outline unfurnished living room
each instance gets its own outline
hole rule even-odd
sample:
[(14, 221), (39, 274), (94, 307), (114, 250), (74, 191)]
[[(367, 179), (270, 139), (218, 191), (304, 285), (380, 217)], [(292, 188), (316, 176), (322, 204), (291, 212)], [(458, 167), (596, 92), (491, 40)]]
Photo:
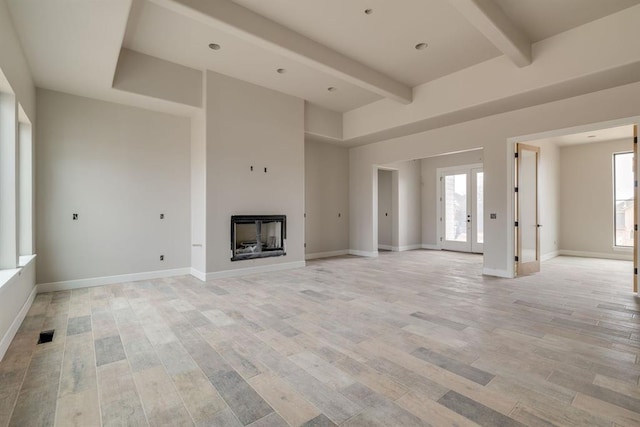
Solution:
[(0, 426), (528, 426), (640, 426), (640, 300), (638, 296), (638, 128), (640, 124), (640, 0), (0, 0)]

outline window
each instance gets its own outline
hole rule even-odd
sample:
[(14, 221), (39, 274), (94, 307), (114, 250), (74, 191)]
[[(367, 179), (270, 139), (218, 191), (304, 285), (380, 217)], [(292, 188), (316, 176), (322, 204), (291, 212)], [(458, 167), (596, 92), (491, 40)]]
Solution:
[(632, 247), (634, 243), (634, 188), (633, 155), (632, 151), (623, 153), (617, 153), (613, 155), (614, 173), (614, 220), (615, 246), (624, 247)]

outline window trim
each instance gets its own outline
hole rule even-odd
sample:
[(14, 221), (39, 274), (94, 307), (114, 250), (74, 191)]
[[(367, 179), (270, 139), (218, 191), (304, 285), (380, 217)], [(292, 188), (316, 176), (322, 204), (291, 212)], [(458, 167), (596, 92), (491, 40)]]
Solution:
[(613, 225), (613, 230), (612, 237), (613, 243), (612, 247), (614, 251), (627, 252), (633, 251), (633, 244), (629, 245), (617, 245), (617, 211), (616, 207), (617, 203), (616, 190), (616, 156), (621, 155), (626, 155), (631, 154), (632, 158), (632, 168), (634, 164), (635, 166), (634, 151), (632, 150), (621, 151), (612, 153), (612, 193)]

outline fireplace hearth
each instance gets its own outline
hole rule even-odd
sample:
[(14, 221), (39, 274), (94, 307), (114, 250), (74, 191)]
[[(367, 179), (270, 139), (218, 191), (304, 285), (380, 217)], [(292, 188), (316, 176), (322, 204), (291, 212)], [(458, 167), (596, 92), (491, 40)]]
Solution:
[(231, 248), (232, 254), (231, 261), (280, 256), (286, 255), (285, 241), (286, 239), (286, 215), (235, 215), (231, 217)]

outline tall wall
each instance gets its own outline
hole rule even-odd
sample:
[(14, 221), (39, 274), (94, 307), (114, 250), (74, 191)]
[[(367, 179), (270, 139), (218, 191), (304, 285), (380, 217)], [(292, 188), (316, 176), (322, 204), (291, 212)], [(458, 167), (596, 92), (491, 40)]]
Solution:
[(485, 213), (497, 213), (496, 219), (485, 220), (484, 273), (510, 277), (513, 273), (514, 247), (510, 239), (513, 190), (511, 185), (512, 149), (507, 139), (548, 131), (637, 116), (640, 112), (640, 83), (634, 83), (559, 101), (513, 111), (411, 135), (353, 148), (350, 152), (350, 247), (362, 253), (374, 254), (375, 248), (375, 226), (373, 206), (375, 182), (372, 172), (376, 165), (409, 159), (423, 158), (445, 153), (468, 150), (484, 147), (485, 194)]
[(305, 229), (306, 255), (311, 257), (349, 251), (348, 231), (349, 217), (349, 205), (348, 180), (348, 148), (311, 140), (306, 140), (305, 145)]
[[(37, 282), (45, 283), (183, 268), (190, 266), (190, 154), (190, 125), (188, 119), (46, 90), (38, 90), (36, 162), (37, 166)], [(71, 219), (74, 212), (79, 215), (77, 220)]]
[(561, 147), (560, 152), (560, 171), (561, 195), (559, 208), (561, 213), (560, 242), (560, 250), (578, 252), (584, 255), (615, 257), (630, 260), (632, 253), (613, 249), (614, 222), (612, 153), (634, 150), (631, 134), (629, 139)]
[[(293, 263), (304, 264), (304, 100), (209, 71), (206, 77), (206, 140), (207, 173), (206, 178), (206, 239), (207, 273), (218, 273), (250, 267), (262, 267)], [(230, 262), (230, 216), (241, 214), (285, 214), (287, 218), (286, 256)]]
[(422, 199), (422, 244), (426, 246), (433, 247), (438, 246), (438, 224), (440, 216), (438, 209), (437, 190), (439, 183), (436, 169), (448, 167), (483, 163), (483, 153), (481, 149), (452, 154), (447, 154), (421, 159)]

